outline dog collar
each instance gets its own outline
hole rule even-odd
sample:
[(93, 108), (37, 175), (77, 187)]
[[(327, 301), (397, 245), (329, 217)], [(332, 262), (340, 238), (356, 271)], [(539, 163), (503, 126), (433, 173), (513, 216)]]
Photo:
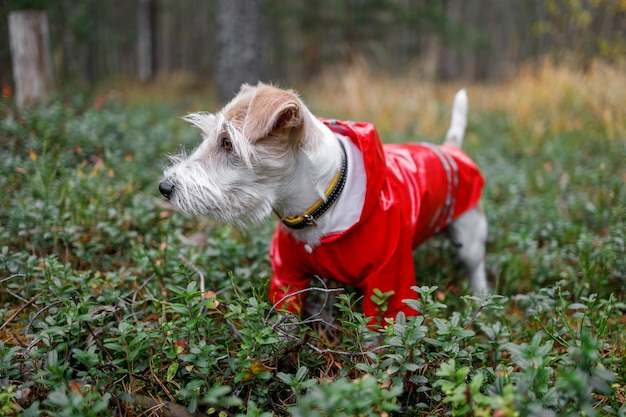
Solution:
[(347, 157), (345, 148), (342, 142), (339, 141), (342, 151), (343, 156), (341, 169), (337, 173), (325, 193), (323, 198), (320, 199), (300, 215), (294, 215), (283, 217), (279, 215), (283, 224), (289, 228), (296, 230), (300, 230), (312, 226), (317, 226), (317, 220), (330, 208), (340, 195), (344, 187), (346, 181), (347, 165)]

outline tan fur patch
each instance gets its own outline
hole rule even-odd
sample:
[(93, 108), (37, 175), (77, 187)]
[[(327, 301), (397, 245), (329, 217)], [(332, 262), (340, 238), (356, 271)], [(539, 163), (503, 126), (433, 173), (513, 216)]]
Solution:
[(295, 94), (259, 82), (258, 88), (243, 88), (239, 95), (231, 102), (231, 106), (226, 114), (226, 119), (243, 132), (250, 142), (255, 142), (270, 135), (275, 130), (302, 126), (303, 122), (299, 100)]
[(247, 85), (243, 85), (238, 95), (226, 106), (228, 109), (225, 114), (225, 119), (240, 131), (243, 129), (244, 122), (247, 114), (250, 103), (254, 95), (256, 88)]

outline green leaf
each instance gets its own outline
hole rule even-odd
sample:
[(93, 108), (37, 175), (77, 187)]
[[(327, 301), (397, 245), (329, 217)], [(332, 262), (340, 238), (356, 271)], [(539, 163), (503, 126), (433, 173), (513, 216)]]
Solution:
[(179, 365), (177, 361), (173, 361), (168, 367), (166, 375), (167, 381), (173, 381), (179, 367)]

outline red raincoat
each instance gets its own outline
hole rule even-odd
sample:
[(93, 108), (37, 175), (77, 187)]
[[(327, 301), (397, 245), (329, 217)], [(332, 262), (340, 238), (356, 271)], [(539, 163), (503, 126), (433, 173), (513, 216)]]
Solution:
[[(367, 181), (364, 203), (359, 221), (346, 231), (327, 235), (313, 248), (294, 238), (281, 223), (277, 228), (269, 251), (274, 273), (270, 286), (270, 300), (275, 303), (284, 296), (307, 287), (314, 275), (335, 280), (341, 283), (355, 286), (364, 294), (363, 311), (367, 317), (377, 317), (381, 315), (371, 297), (375, 288), (383, 292), (394, 291), (387, 303), (387, 309), (381, 316), (393, 318), (401, 310), (408, 316), (418, 314), (401, 300), (415, 299), (418, 295), (410, 288), (416, 285), (412, 250), (478, 202), (485, 181), (474, 162), (458, 148), (446, 145), (418, 144), (388, 144), (383, 146), (375, 127), (369, 123), (357, 123), (322, 120), (331, 130), (349, 138), (362, 152)], [(293, 296), (280, 306), (296, 314), (302, 310), (302, 296)]]

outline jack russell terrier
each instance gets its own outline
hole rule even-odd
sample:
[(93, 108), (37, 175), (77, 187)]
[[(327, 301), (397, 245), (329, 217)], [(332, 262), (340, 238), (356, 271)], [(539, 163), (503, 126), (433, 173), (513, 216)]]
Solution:
[[(204, 140), (192, 153), (174, 156), (159, 185), (160, 192), (182, 211), (192, 215), (207, 215), (241, 228), (258, 224), (274, 213), (280, 220), (271, 243), (270, 256), (274, 274), (270, 286), (270, 300), (283, 309), (299, 314), (303, 306), (303, 291), (315, 275), (357, 287), (363, 294), (362, 310), (373, 322), (395, 317), (400, 311), (410, 316), (418, 313), (402, 301), (417, 298), (412, 250), (436, 233), (444, 231), (456, 248), (459, 257), (467, 267), (472, 291), (480, 294), (488, 291), (484, 262), (487, 233), (487, 221), (480, 202), (484, 179), (476, 165), (461, 149), (467, 118), (467, 93), (462, 89), (455, 95), (450, 128), (442, 145), (420, 143), (383, 145), (373, 124), (323, 119), (314, 116), (295, 92), (260, 83), (256, 86), (243, 85), (239, 93), (218, 114), (194, 113), (183, 118), (201, 130)], [(371, 298), (375, 289), (391, 295), (383, 308)]]

